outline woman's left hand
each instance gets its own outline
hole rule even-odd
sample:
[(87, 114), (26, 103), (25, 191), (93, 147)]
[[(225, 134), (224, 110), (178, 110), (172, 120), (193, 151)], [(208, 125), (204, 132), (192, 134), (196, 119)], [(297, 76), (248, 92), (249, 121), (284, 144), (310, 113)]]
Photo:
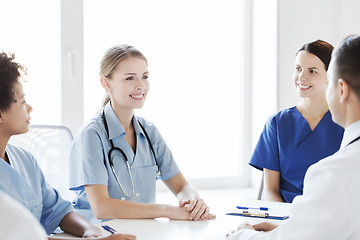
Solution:
[(125, 234), (112, 234), (104, 236), (101, 232), (100, 229), (94, 226), (92, 227), (87, 229), (82, 237), (87, 239), (91, 238), (92, 239), (111, 240), (134, 240), (137, 238), (133, 235)]
[(210, 210), (209, 208), (204, 201), (204, 200), (196, 196), (186, 201), (179, 201), (179, 205), (180, 207), (184, 207), (185, 206), (187, 210), (190, 214), (189, 216), (189, 220), (195, 220), (193, 221), (201, 220), (214, 219), (216, 216), (212, 214), (210, 214)]
[(85, 238), (94, 238), (102, 236), (101, 230), (98, 228), (94, 226), (87, 228), (84, 233), (82, 237)]
[(110, 235), (98, 238), (96, 239), (103, 240), (136, 240), (136, 236), (127, 234), (110, 234)]

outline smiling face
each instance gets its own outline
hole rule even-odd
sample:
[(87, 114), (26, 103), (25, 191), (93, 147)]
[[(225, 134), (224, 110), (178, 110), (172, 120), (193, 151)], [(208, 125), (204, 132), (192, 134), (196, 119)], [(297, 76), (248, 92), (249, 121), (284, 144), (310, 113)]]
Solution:
[(309, 98), (322, 96), (325, 97), (327, 85), (326, 69), (324, 64), (318, 57), (313, 54), (303, 50), (296, 55), (295, 66), (293, 77), (296, 89), (298, 93), (301, 98)]
[(10, 108), (3, 112), (1, 112), (1, 117), (0, 117), (2, 132), (10, 137), (10, 136), (24, 133), (28, 131), (28, 127), (30, 123), (30, 112), (32, 111), (32, 107), (26, 103), (22, 85), (20, 83), (16, 83), (14, 87), (14, 101), (11, 103)]
[(111, 97), (112, 103), (117, 107), (129, 109), (134, 109), (143, 107), (149, 88), (148, 75), (149, 75), (147, 63), (141, 58), (135, 57), (130, 57), (119, 62), (112, 73), (110, 79), (107, 78), (107, 85), (106, 89)]

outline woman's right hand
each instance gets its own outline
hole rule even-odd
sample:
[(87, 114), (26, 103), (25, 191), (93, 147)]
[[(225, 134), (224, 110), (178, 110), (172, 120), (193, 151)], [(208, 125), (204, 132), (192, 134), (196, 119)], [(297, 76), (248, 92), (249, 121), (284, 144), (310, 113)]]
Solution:
[[(167, 216), (169, 219), (176, 220), (192, 220), (190, 217), (191, 212), (188, 212), (186, 207), (168, 206), (167, 207)], [(207, 219), (201, 218), (198, 220), (203, 220), (214, 219), (216, 216), (212, 214), (208, 214)]]
[(179, 204), (180, 207), (186, 207), (186, 208), (189, 213), (189, 220), (195, 220), (193, 221), (202, 220), (207, 220), (216, 218), (216, 215), (210, 213), (209, 207), (207, 205), (204, 201), (204, 200), (200, 198), (197, 196), (194, 197), (186, 201), (180, 201)]

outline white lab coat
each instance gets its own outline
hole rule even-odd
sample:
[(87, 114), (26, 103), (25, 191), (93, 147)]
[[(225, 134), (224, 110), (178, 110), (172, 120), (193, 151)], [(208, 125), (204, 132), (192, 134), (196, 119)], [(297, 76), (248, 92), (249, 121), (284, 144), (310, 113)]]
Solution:
[(339, 151), (333, 155), (321, 160), (309, 168), (304, 179), (304, 190), (303, 195), (295, 198), (290, 209), (290, 218), (282, 223), (279, 227), (272, 231), (267, 233), (258, 232), (248, 229), (244, 229), (230, 236), (228, 240), (232, 239), (271, 240), (333, 240), (360, 240), (360, 192), (359, 188), (360, 184), (360, 140), (348, 145), (353, 140), (360, 136), (360, 121), (352, 124), (346, 128), (342, 142)]
[(21, 239), (32, 240), (46, 240), (47, 238), (45, 231), (36, 218), (21, 204), (4, 193), (0, 191), (0, 239), (5, 240), (17, 240)]

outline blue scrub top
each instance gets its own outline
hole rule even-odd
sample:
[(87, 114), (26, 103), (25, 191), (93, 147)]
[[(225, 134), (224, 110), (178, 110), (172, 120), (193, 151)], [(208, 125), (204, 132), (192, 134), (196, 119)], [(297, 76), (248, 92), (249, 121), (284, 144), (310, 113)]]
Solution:
[[(124, 138), (125, 132), (109, 102), (104, 108), (104, 111), (109, 130), (109, 136), (107, 135), (102, 117), (102, 110), (88, 123), (82, 126), (74, 139), (70, 155), (70, 189), (76, 192), (77, 196), (74, 202), (74, 206), (77, 212), (93, 222), (95, 221), (83, 186), (96, 184), (108, 186), (109, 197), (119, 199), (125, 197), (111, 169), (108, 157), (108, 153), (111, 148), (110, 139), (112, 139), (115, 147), (121, 148), (125, 153), (128, 159), (133, 179), (135, 192), (140, 195), (133, 199), (126, 199), (130, 201), (144, 203), (155, 203), (155, 195), (156, 179), (167, 180), (177, 175), (180, 171), (175, 162), (171, 152), (156, 127), (152, 124), (141, 118), (133, 116), (133, 122), (137, 141), (135, 154), (130, 146)], [(124, 159), (119, 151), (113, 151), (112, 155), (114, 167), (121, 184), (128, 195), (132, 195), (132, 186), (128, 170)], [(139, 124), (138, 121), (143, 125), (148, 134), (154, 149), (158, 164), (162, 174), (161, 177), (157, 178), (157, 169), (154, 158), (147, 140), (144, 133)]]
[(9, 144), (6, 148), (6, 152), (10, 161), (10, 165), (2, 159), (0, 159), (0, 189), (25, 206), (40, 222), (45, 229), (47, 234), (51, 234), (59, 225), (64, 216), (73, 210), (71, 203), (62, 199), (56, 190), (54, 189), (47, 183), (41, 170), (33, 156), (28, 152), (22, 149)]
[(249, 164), (260, 170), (267, 169), (280, 172), (280, 192), (285, 202), (292, 202), (294, 197), (303, 193), (303, 182), (305, 174), (309, 166), (328, 156), (333, 154), (339, 149), (344, 132), (343, 128), (332, 121), (332, 117), (330, 111), (327, 112), (313, 131), (306, 120), (297, 109), (296, 106), (288, 109), (284, 110), (269, 118), (264, 128), (253, 154)]

